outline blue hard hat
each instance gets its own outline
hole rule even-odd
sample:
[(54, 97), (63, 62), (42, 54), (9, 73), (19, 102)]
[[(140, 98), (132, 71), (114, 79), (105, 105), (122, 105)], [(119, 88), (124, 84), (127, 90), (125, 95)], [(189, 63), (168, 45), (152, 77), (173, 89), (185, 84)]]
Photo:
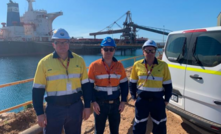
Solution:
[(69, 41), (70, 37), (67, 31), (61, 28), (53, 31), (52, 39), (68, 39)]
[(101, 47), (108, 46), (116, 47), (115, 41), (110, 37), (107, 37), (103, 39), (100, 45)]
[(152, 40), (148, 40), (143, 44), (142, 49), (144, 49), (144, 47), (150, 47), (148, 46), (153, 47), (157, 48), (157, 47), (156, 43)]

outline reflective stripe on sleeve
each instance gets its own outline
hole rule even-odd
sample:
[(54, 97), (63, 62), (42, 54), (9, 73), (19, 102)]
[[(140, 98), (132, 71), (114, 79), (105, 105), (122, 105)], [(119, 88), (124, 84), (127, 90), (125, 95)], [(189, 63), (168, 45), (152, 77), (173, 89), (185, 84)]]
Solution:
[(47, 92), (47, 96), (56, 96), (69, 95), (74, 93), (78, 93), (78, 92), (82, 91), (81, 88), (77, 88), (77, 89), (69, 91), (65, 90), (67, 91), (59, 91)]
[[(106, 91), (107, 93), (108, 89), (109, 88), (111, 87), (104, 87), (95, 86), (95, 89), (98, 91)], [(116, 91), (120, 88), (118, 87), (112, 87), (111, 86), (112, 91)]]
[(168, 81), (164, 81), (163, 84), (171, 84), (173, 82), (170, 80), (166, 80)]
[[(148, 78), (148, 80), (162, 81), (163, 79), (163, 77), (155, 77), (153, 76), (152, 78), (151, 74)], [(139, 79), (146, 80), (147, 76), (139, 76)]]
[[(96, 78), (99, 79), (105, 79), (109, 78), (109, 75), (107, 74), (103, 74), (105, 75), (96, 75)], [(114, 74), (110, 74), (110, 78), (113, 78), (120, 79), (121, 75)]]
[(163, 91), (163, 88), (154, 88), (146, 87), (140, 86), (142, 87), (137, 86), (140, 87), (137, 89), (145, 91), (158, 92)]
[(92, 79), (90, 79), (88, 80), (92, 83), (96, 82)]
[(120, 83), (124, 83), (124, 82), (128, 81), (127, 77), (123, 78), (125, 79), (120, 80)]
[(133, 83), (137, 83), (137, 80), (131, 79), (130, 78), (130, 82)]
[(83, 84), (84, 84), (90, 81), (87, 79), (85, 79), (80, 82)]
[(45, 85), (39, 84), (34, 83), (33, 86), (33, 88), (45, 88)]

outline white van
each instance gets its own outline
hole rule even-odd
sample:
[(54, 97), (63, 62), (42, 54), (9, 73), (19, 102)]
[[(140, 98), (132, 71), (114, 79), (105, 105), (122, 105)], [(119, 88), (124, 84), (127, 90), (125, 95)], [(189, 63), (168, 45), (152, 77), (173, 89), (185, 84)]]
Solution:
[(170, 105), (168, 105), (168, 109), (178, 114), (192, 122), (202, 127), (214, 132), (221, 133), (221, 27), (212, 27), (210, 28), (197, 29), (171, 32), (168, 36), (168, 38), (165, 46), (162, 60), (168, 63), (172, 79), (173, 89), (173, 94), (170, 101)]

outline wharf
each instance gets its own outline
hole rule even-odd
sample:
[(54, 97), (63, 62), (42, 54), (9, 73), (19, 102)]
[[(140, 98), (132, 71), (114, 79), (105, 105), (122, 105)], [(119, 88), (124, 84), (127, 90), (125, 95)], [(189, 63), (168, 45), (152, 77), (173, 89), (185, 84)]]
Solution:
[[(29, 133), (34, 134), (43, 134), (42, 130), (44, 130), (36, 124), (36, 116), (33, 107), (19, 113), (8, 113), (8, 116), (3, 118), (0, 122), (0, 124), (3, 123), (0, 126), (0, 133), (16, 133), (25, 134)], [(181, 134), (190, 134), (188, 133), (197, 134), (211, 134), (211, 133), (197, 126), (192, 123), (187, 119), (185, 119), (169, 110), (166, 110), (167, 118), (167, 133), (170, 134), (174, 134), (178, 132)], [(132, 134), (133, 132), (133, 126), (135, 113), (135, 103), (132, 99), (130, 95), (128, 97), (128, 101), (125, 106), (123, 113), (121, 113), (121, 123), (119, 127), (119, 134)], [(91, 114), (88, 120), (82, 122), (81, 134), (93, 134), (94, 132), (94, 120), (93, 111), (91, 111)], [(151, 134), (152, 129), (153, 125), (152, 120), (148, 120), (146, 133), (144, 134)], [(110, 132), (109, 128), (109, 124), (110, 123), (106, 122), (104, 133), (105, 134), (109, 134)], [(128, 78), (129, 78), (131, 71), (131, 67), (125, 69)], [(0, 118), (1, 120), (1, 116), (4, 117), (0, 113)], [(170, 103), (167, 107), (171, 105)], [(29, 104), (31, 103), (30, 101)]]

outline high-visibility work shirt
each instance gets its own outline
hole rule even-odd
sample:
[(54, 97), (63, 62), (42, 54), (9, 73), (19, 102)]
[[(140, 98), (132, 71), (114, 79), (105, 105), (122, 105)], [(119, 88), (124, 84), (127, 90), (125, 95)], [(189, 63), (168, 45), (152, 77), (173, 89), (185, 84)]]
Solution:
[[(110, 67), (104, 63), (104, 59), (100, 59), (93, 62), (91, 64), (89, 67), (89, 71), (88, 74), (90, 82), (93, 84), (94, 88), (94, 94), (92, 98), (92, 101), (101, 100), (113, 100), (119, 98), (119, 97), (121, 93), (121, 101), (126, 101), (128, 93), (128, 80), (126, 76), (125, 70), (122, 64), (116, 60), (117, 59), (113, 57), (113, 62), (112, 62)], [(110, 90), (111, 94), (108, 94), (108, 90)]]
[[(134, 99), (136, 99), (136, 93), (142, 98), (161, 98), (164, 94), (165, 96), (165, 101), (167, 101), (168, 102), (171, 96), (172, 92), (172, 83), (170, 74), (169, 70), (168, 65), (164, 62), (155, 58), (154, 62), (152, 66), (149, 66), (147, 63), (146, 65), (146, 60), (140, 60), (134, 63), (131, 74), (130, 79), (130, 88), (131, 94)], [(149, 76), (148, 74), (149, 71)]]
[[(82, 90), (86, 92), (88, 92), (85, 90), (90, 90), (90, 86), (88, 78), (86, 66), (84, 61), (83, 58), (74, 53), (70, 51), (68, 51), (68, 58), (65, 60), (59, 59), (59, 55), (55, 52), (46, 56), (42, 59), (40, 61), (38, 64), (34, 79), (33, 88), (33, 103), (35, 103), (36, 107), (36, 113), (39, 114), (37, 113), (43, 114), (42, 108), (42, 101), (37, 101), (43, 99), (42, 92), (46, 92), (46, 96), (45, 100), (50, 104), (50, 103), (55, 104), (62, 105), (74, 103), (75, 101), (79, 100), (82, 95)], [(89, 95), (83, 93), (85, 102), (85, 107), (90, 107), (90, 99), (91, 94), (87, 94)], [(66, 69), (68, 60), (69, 58), (69, 64), (67, 72), (66, 73)]]

